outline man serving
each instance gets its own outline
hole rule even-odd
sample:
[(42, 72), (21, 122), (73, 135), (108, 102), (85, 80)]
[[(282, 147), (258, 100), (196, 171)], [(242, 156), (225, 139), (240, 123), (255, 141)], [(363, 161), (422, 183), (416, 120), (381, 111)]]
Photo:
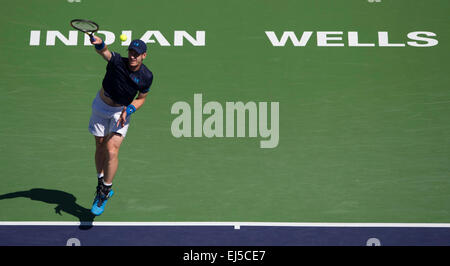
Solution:
[(91, 43), (95, 45), (96, 52), (99, 54), (107, 61), (106, 73), (102, 83), (102, 86), (92, 104), (92, 113), (89, 124), (89, 131), (94, 135), (96, 144), (95, 160), (98, 182), (95, 199), (91, 211), (95, 215), (99, 215), (103, 213), (106, 204), (108, 200), (113, 194), (112, 183), (118, 167), (118, 157), (119, 149), (128, 130), (130, 122), (131, 115), (142, 107), (145, 102), (153, 80), (153, 73), (142, 63), (147, 55), (147, 48), (145, 43), (141, 40), (133, 40), (128, 47), (128, 57), (122, 57), (117, 53), (109, 51), (103, 40), (96, 35)]

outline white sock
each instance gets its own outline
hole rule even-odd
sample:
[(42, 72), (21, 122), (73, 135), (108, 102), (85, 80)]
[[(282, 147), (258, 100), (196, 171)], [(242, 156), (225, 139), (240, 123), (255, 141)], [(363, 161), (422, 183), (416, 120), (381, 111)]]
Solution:
[(102, 173), (97, 173), (97, 176), (99, 179), (104, 177), (104, 174)]
[(104, 180), (103, 183), (104, 185), (110, 187), (108, 186), (112, 186), (112, 183), (106, 183)]

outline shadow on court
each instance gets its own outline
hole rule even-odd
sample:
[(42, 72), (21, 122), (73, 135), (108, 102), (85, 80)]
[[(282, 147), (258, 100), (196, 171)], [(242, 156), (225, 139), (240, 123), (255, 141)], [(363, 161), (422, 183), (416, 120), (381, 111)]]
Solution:
[(61, 210), (62, 211), (78, 218), (80, 222), (80, 229), (86, 230), (92, 228), (92, 223), (95, 217), (90, 211), (90, 210), (83, 207), (76, 203), (76, 197), (73, 195), (64, 191), (38, 188), (35, 188), (27, 191), (21, 191), (0, 195), (0, 200), (22, 197), (51, 204), (58, 204), (55, 208), (55, 214), (63, 215), (61, 214)]

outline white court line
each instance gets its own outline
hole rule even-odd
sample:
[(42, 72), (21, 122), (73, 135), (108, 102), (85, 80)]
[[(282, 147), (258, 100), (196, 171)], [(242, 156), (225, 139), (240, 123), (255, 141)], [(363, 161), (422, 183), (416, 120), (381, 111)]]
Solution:
[(434, 228), (450, 228), (450, 223), (307, 223), (261, 222), (79, 222), (33, 221), (0, 221), (0, 226), (78, 226), (82, 225), (103, 226), (231, 226), (238, 230), (243, 226), (279, 227), (403, 227)]

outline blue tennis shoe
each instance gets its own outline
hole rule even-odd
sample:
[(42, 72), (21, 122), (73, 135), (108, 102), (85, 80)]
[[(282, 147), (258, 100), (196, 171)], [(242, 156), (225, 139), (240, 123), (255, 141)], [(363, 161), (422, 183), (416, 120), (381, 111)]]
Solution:
[(97, 188), (96, 196), (93, 203), (91, 210), (92, 214), (96, 215), (97, 216), (101, 215), (104, 211), (107, 202), (109, 198), (113, 197), (114, 191), (110, 188), (112, 187), (107, 187), (103, 185), (98, 185)]

